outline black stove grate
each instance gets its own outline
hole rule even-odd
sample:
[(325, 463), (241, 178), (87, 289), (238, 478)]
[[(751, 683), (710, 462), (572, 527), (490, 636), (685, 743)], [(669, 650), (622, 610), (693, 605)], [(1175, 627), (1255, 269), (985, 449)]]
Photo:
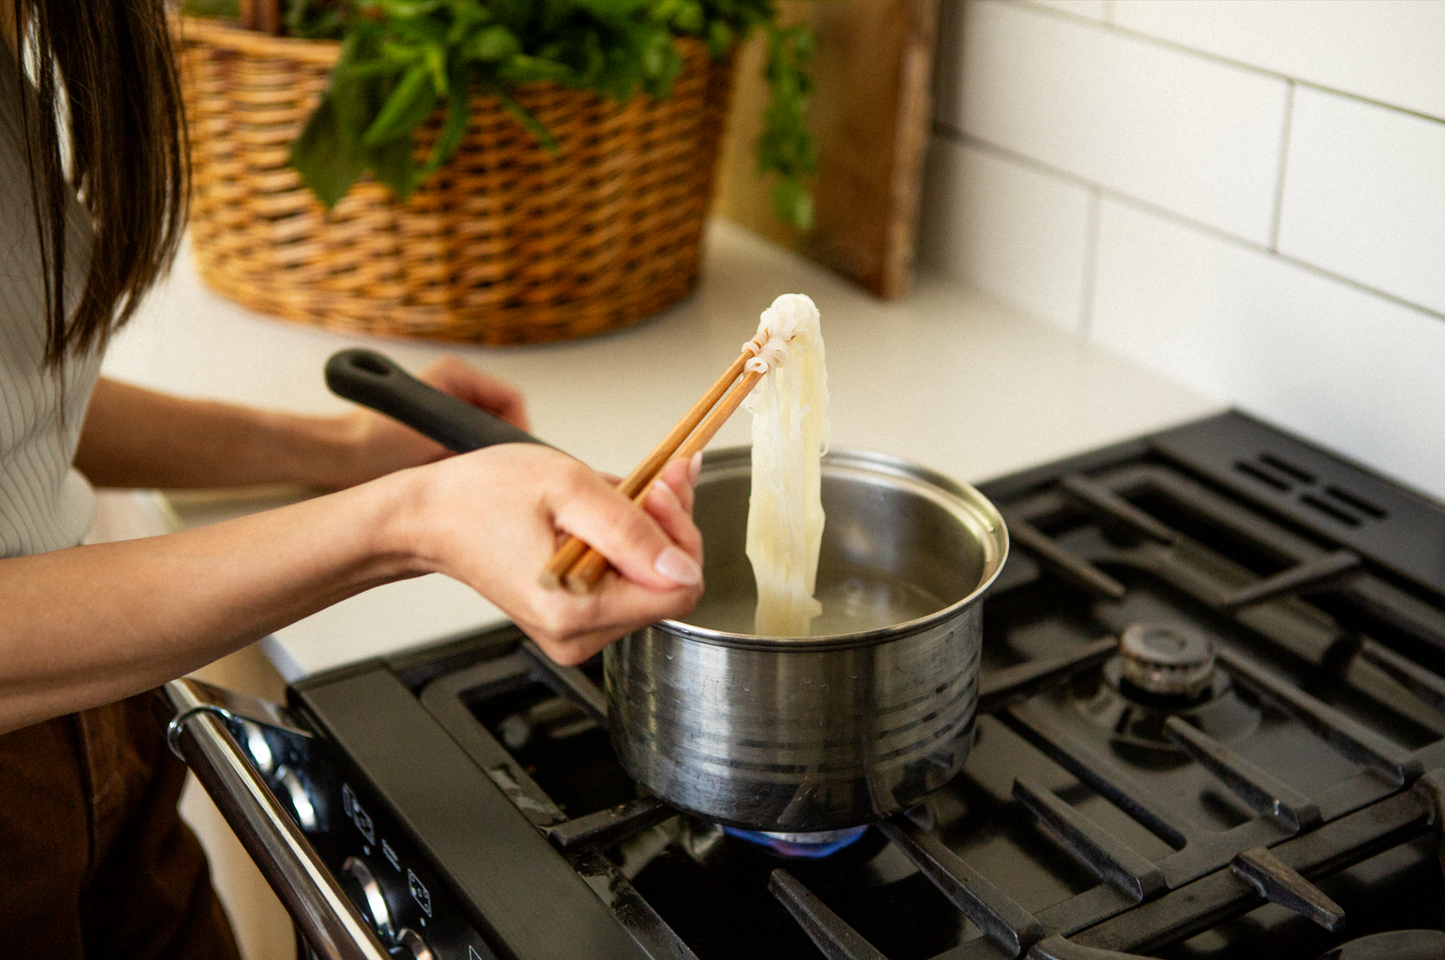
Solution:
[[(1029, 701), (1051, 684), (1061, 685), (1114, 650), (1113, 640), (1100, 640), (1055, 661), (1023, 664), (984, 679), (981, 708), (995, 715), (980, 721), (980, 741), (1005, 740), (979, 758), (992, 767), (1002, 752), (1035, 763), (1042, 752), (1165, 842), (1174, 851), (1156, 864), (1026, 773), (1013, 778), (1010, 797), (1101, 883), (1034, 915), (1025, 909), (931, 833), (903, 816), (877, 826), (985, 937), (937, 955), (950, 960), (994, 956), (1103, 957), (1156, 949), (1270, 901), (1334, 931), (1343, 923), (1343, 910), (1307, 879), (1338, 871), (1427, 832), (1445, 787), (1445, 746), (1437, 742), (1415, 752), (1404, 751), (1325, 704), (1234, 654), (1223, 654), (1233, 675), (1270, 697), (1367, 770), (1349, 791), (1336, 791), (1330, 822), (1323, 824), (1319, 806), (1229, 748), (1176, 718), (1167, 725), (1182, 747), (1259, 815), (1225, 833), (1202, 830), (1166, 800), (1135, 780), (1121, 764), (1082, 741)], [(568, 819), (525, 774), (502, 781), (517, 803), (584, 875), (605, 879), (610, 899), (626, 903), (634, 918), (645, 915), (657, 956), (690, 956), (690, 952), (602, 851), (677, 814), (659, 801), (644, 797)], [(454, 707), (494, 696), (496, 688), (541, 675), (553, 689), (595, 704), (600, 693), (582, 671), (562, 671), (531, 650), (454, 675), (422, 696), (447, 727), (461, 718)], [(771, 872), (769, 888), (826, 956), (841, 958), (885, 957), (783, 866)], [(505, 768), (505, 753), (478, 758)], [(1078, 952), (1074, 946), (1111, 950), (1112, 954)]]

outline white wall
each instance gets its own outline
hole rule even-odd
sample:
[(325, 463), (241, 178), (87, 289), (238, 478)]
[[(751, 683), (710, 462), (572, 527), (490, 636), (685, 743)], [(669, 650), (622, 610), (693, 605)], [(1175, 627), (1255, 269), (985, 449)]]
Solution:
[(943, 0), (934, 127), (927, 167), (919, 259), (1032, 314), (1352, 456), (1445, 500), (1445, 2), (1434, 0)]

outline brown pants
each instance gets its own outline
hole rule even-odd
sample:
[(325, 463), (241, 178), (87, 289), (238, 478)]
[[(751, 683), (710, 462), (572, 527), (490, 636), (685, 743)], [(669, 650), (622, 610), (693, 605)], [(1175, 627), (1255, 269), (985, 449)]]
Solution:
[(238, 956), (226, 916), (211, 886), (206, 860), (196, 838), (179, 818), (176, 806), (184, 778), (185, 766), (171, 754), (149, 710), (149, 694), (38, 724), (0, 737), (0, 929), (4, 955), (79, 960), (235, 960)]

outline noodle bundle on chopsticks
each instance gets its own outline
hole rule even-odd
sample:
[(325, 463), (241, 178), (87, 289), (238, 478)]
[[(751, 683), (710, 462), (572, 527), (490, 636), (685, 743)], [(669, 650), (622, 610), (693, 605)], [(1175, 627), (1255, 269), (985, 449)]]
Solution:
[(757, 635), (802, 637), (809, 635), (811, 622), (823, 609), (814, 596), (824, 519), (821, 501), (821, 457), (827, 447), (827, 385), (818, 309), (808, 296), (789, 294), (778, 297), (764, 314), (752, 344), (757, 356), (748, 362), (750, 370), (764, 364), (770, 372), (744, 402), (753, 415), (752, 481), (746, 548), (754, 572), (758, 596), (754, 630)]

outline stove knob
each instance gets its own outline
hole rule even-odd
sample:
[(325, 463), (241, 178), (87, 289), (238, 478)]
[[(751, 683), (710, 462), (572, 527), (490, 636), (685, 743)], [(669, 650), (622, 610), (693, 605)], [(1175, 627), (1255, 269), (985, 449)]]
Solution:
[(348, 857), (342, 865), (342, 872), (356, 882), (360, 887), (363, 895), (365, 908), (376, 931), (384, 942), (392, 942), (395, 938), (392, 922), (387, 905), (379, 884), (368, 866), (360, 858)]
[(272, 772), (275, 766), (275, 757), (261, 725), (251, 721), (242, 719), (238, 721), (245, 735), (246, 746), (259, 770), (264, 774), (268, 774)]
[(435, 955), (417, 933), (410, 928), (403, 928), (398, 932), (397, 941), (401, 956), (415, 960), (435, 960)]
[(314, 831), (318, 823), (314, 806), (304, 785), (297, 774), (288, 766), (283, 765), (276, 770), (275, 775), (276, 780), (285, 791), (291, 803), (299, 826), (305, 831)]

